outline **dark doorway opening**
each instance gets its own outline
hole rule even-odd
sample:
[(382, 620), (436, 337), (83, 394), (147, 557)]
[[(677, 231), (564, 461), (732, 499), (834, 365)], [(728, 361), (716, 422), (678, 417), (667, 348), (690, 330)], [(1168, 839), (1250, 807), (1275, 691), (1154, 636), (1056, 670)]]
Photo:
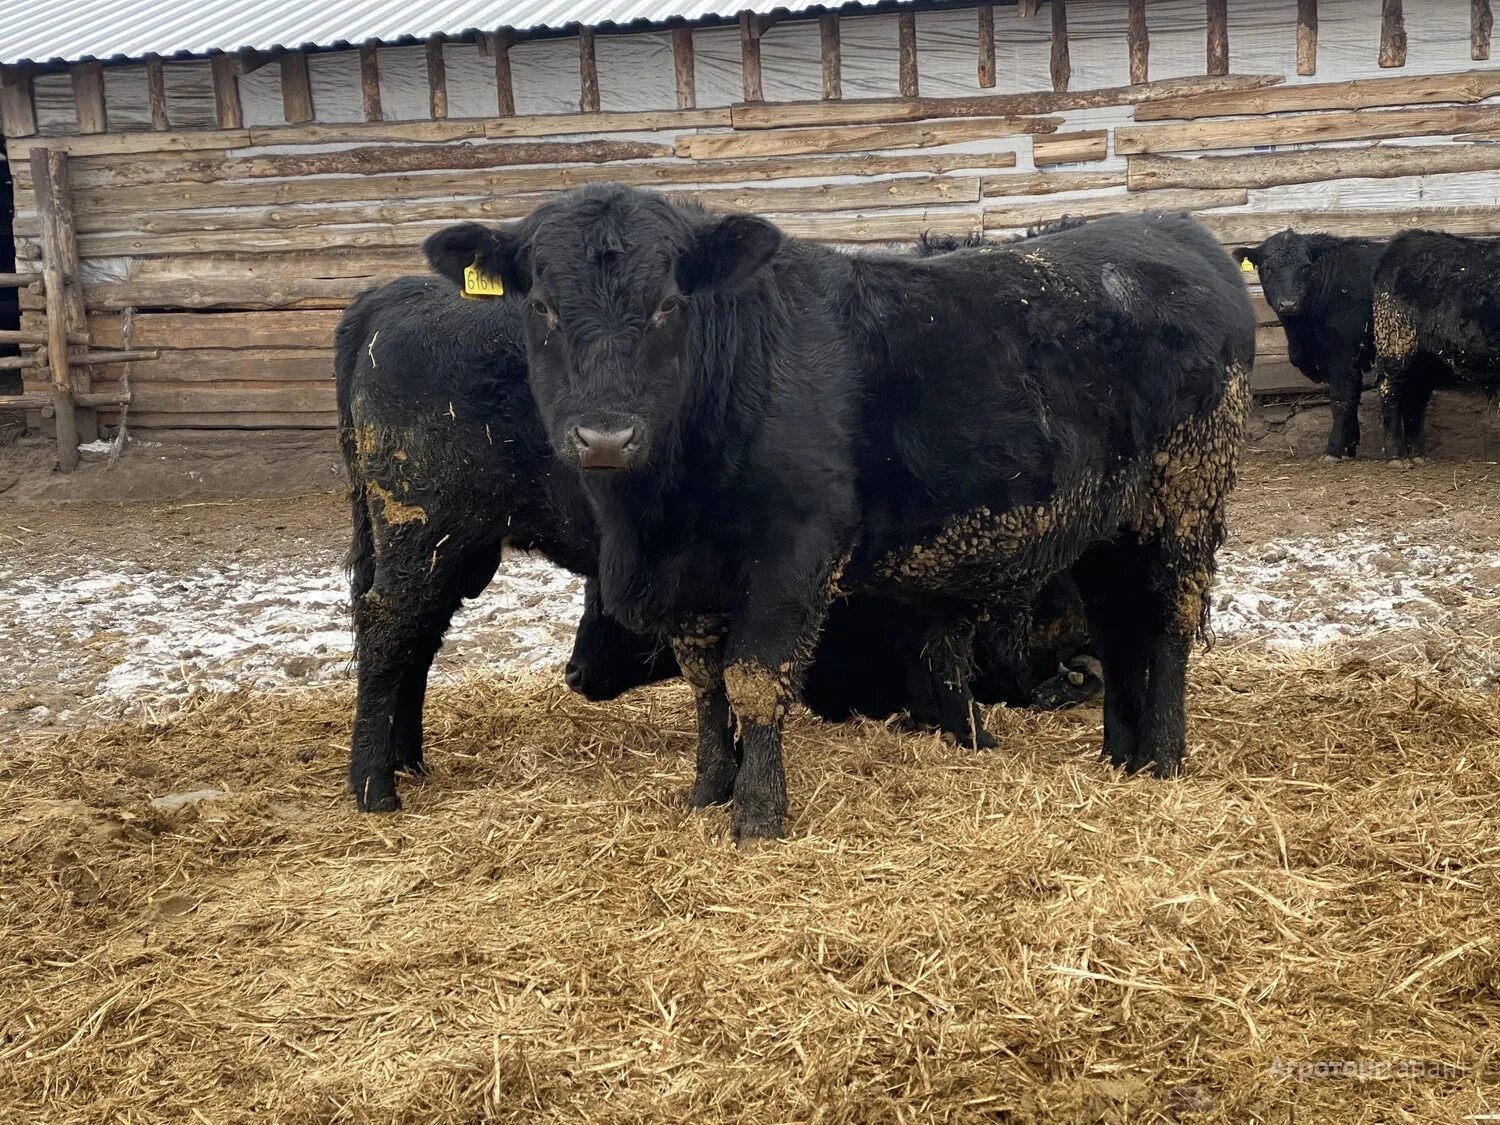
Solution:
[[(11, 170), (5, 152), (4, 140), (0, 137), (0, 273), (15, 273), (15, 251), (13, 230), (14, 200)], [(0, 330), (15, 330), (20, 328), (19, 294), (16, 289), (0, 286)], [(0, 394), (21, 394), (21, 372), (17, 370), (0, 370)], [(17, 357), (20, 353), (18, 345), (0, 341), (0, 357)]]

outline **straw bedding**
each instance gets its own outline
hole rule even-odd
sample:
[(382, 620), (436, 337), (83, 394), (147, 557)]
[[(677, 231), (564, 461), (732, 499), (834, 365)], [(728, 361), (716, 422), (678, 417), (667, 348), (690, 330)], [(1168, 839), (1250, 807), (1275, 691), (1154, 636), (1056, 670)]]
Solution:
[[(977, 755), (870, 723), (831, 727), (797, 716), (788, 735), (794, 838), (743, 856), (727, 842), (727, 813), (690, 814), (679, 800), (691, 777), (691, 704), (679, 683), (595, 707), (544, 681), (473, 678), (434, 688), (429, 704), (431, 780), (405, 784), (406, 813), (358, 818), (341, 792), (352, 696), (346, 688), (204, 697), (176, 715), (25, 739), (0, 762), (0, 1099), (8, 1120), (249, 1121), (1429, 1121), (1500, 1120), (1500, 699), (1406, 667), (1220, 649), (1195, 662), (1188, 776), (1175, 783), (1120, 778), (1096, 760), (1098, 710), (1047, 715), (995, 710), (1000, 750)], [(200, 790), (228, 793), (160, 809), (150, 799)]]

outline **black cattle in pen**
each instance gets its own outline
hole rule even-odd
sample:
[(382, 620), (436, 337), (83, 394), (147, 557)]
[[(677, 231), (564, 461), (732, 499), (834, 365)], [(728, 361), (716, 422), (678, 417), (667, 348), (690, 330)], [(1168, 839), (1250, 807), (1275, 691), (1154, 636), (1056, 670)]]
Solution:
[(716, 216), (639, 189), (603, 184), (566, 193), (504, 229), (465, 223), (428, 239), (429, 262), (451, 278), (475, 264), (524, 300), (529, 377), (552, 449), (578, 470), (599, 524), (601, 597), (606, 611), (637, 632), (666, 635), (696, 696), (700, 740), (693, 804), (734, 800), (733, 835), (742, 842), (784, 834), (787, 806), (780, 731), (831, 598), (849, 591), (920, 604), (928, 617), (922, 649), (943, 729), (962, 741), (979, 741), (981, 720), (967, 687), (973, 660), (973, 623), (991, 605), (1022, 605), (1049, 578), (1071, 568), (1087, 607), (1105, 678), (1105, 752), (1114, 763), (1167, 776), (1178, 772), (1185, 744), (1185, 685), (1189, 649), (1208, 612), (1207, 598), (1247, 402), (1256, 323), (1236, 267), (1207, 231), (1182, 214), (1111, 218), (1036, 239), (921, 258), (887, 253), (846, 254), (788, 237), (754, 215)]
[(1402, 463), (1425, 456), (1425, 414), (1434, 389), (1456, 379), (1468, 382), (1493, 397), (1500, 388), (1500, 242), (1429, 231), (1411, 230), (1394, 237), (1376, 265), (1372, 287), (1377, 383), (1380, 394), (1386, 457)]
[(1257, 268), (1265, 299), (1280, 320), (1288, 341), (1288, 359), (1306, 378), (1329, 387), (1332, 419), (1325, 457), (1334, 459), (1355, 457), (1360, 438), (1359, 411), (1363, 378), (1375, 362), (1371, 314), (1374, 268), (1387, 244), (1378, 240), (1286, 231), (1275, 234), (1257, 246), (1237, 248), (1233, 253), (1237, 261), (1248, 261)]

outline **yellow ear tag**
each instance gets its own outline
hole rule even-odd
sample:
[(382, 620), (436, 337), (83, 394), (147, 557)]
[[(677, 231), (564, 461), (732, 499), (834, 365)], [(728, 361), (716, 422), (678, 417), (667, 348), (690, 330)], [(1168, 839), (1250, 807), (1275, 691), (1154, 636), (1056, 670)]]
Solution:
[(1254, 272), (1256, 268), (1250, 259), (1246, 258), (1241, 261), (1241, 271), (1247, 273)]
[(499, 297), (504, 295), (504, 288), (500, 279), (491, 277), (480, 270), (476, 263), (467, 267), (464, 271), (463, 296), (471, 298)]

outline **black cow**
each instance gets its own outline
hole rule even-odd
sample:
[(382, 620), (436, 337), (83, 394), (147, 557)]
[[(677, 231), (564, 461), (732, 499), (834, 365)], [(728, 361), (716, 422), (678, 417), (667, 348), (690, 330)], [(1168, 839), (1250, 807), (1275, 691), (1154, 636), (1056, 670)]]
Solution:
[[(352, 487), (351, 581), (359, 675), (349, 782), (363, 809), (396, 809), (395, 772), (423, 772), (422, 710), (430, 664), (461, 601), (478, 595), (494, 577), (503, 545), (539, 550), (564, 568), (589, 576), (598, 570), (593, 519), (576, 473), (556, 463), (526, 384), (525, 354), (519, 339), (520, 310), (511, 302), (465, 301), (446, 279), (404, 278), (362, 294), (351, 306), (336, 332), (336, 384), (342, 448)], [(820, 650), (821, 673), (809, 683), (808, 704), (819, 714), (839, 721), (856, 713), (884, 717), (912, 707), (902, 663), (907, 655), (880, 607), (841, 607)], [(1063, 593), (1041, 603), (1030, 668), (1017, 671), (988, 653), (980, 665), (983, 697), (1056, 706), (1091, 698), (1096, 681), (1075, 665), (1088, 651), (1078, 603)], [(565, 680), (589, 700), (610, 700), (631, 687), (677, 675), (676, 661), (659, 638), (629, 631), (601, 610), (596, 582), (590, 581)], [(1059, 661), (1070, 664), (1063, 674), (1053, 675)], [(1033, 691), (1029, 682), (1052, 676)]]
[(476, 265), (525, 302), (529, 377), (553, 450), (579, 469), (599, 525), (603, 607), (631, 629), (667, 635), (696, 696), (700, 739), (693, 805), (734, 800), (733, 835), (742, 841), (783, 835), (787, 810), (780, 727), (832, 596), (843, 590), (921, 602), (930, 615), (923, 650), (945, 732), (973, 744), (981, 721), (968, 687), (974, 616), (992, 603), (1023, 601), (1049, 577), (1071, 567), (1086, 600), (1105, 675), (1105, 752), (1116, 764), (1177, 773), (1185, 744), (1184, 694), (1189, 646), (1208, 615), (1208, 594), (1248, 398), (1256, 322), (1236, 266), (1203, 228), (1184, 215), (1126, 216), (1008, 246), (983, 247), (923, 259), (884, 253), (849, 255), (783, 236), (772, 224), (751, 215), (714, 216), (639, 189), (599, 184), (562, 195), (504, 229), (464, 223), (427, 240), (429, 263), (451, 278)]
[(1299, 233), (1286, 229), (1256, 246), (1235, 249), (1236, 261), (1249, 261), (1257, 268), (1266, 300), (1286, 331), (1289, 361), (1311, 381), (1329, 385), (1332, 420), (1325, 458), (1355, 457), (1360, 435), (1358, 415), (1363, 378), (1374, 363), (1374, 341), (1371, 324), (1372, 273), (1386, 243), (1377, 240)]
[(1491, 397), (1500, 389), (1500, 242), (1413, 229), (1394, 237), (1374, 270), (1373, 313), (1377, 371), (1387, 458), (1400, 463), (1421, 459), (1425, 452), (1424, 416), (1434, 388), (1455, 376), (1475, 384)]

